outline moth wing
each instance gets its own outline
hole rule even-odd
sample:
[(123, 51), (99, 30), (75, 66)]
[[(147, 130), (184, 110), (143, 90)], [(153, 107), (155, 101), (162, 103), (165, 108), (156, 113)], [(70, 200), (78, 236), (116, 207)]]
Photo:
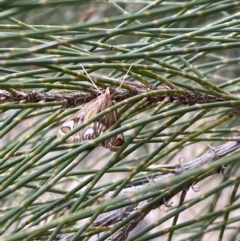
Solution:
[[(58, 137), (62, 136), (73, 130), (75, 128), (83, 123), (88, 121), (88, 120), (102, 111), (112, 106), (112, 102), (109, 88), (107, 88), (105, 93), (93, 100), (87, 104), (68, 119), (67, 119), (59, 129), (57, 133)], [(72, 142), (78, 142), (93, 139), (101, 135), (115, 123), (118, 119), (118, 115), (117, 111), (113, 111), (104, 116), (101, 117), (97, 120), (91, 123), (76, 133), (68, 138), (67, 141)], [(124, 138), (122, 134), (118, 134), (118, 135), (111, 138), (103, 142), (102, 145), (112, 151), (117, 151), (124, 142)]]
[[(110, 150), (115, 152), (116, 151), (124, 144), (124, 137), (122, 133), (119, 134), (110, 138), (110, 140), (106, 140), (103, 144), (102, 142), (102, 146)], [(113, 125), (119, 118), (118, 116), (118, 112), (116, 110), (110, 113), (109, 112), (108, 120), (109, 124), (108, 122), (109, 127)], [(120, 127), (120, 125), (116, 126), (119, 127)]]
[(111, 138), (108, 142), (104, 142), (103, 146), (108, 149), (115, 152), (116, 151), (124, 144), (124, 138), (122, 133), (118, 134), (118, 135)]
[[(59, 137), (63, 136), (84, 122), (85, 122), (103, 110), (107, 108), (106, 106), (109, 105), (110, 94), (109, 96), (106, 94), (102, 94), (102, 95), (93, 100), (87, 104), (68, 119), (66, 120), (58, 130), (57, 135)], [(105, 118), (98, 118), (100, 119), (96, 121), (91, 123), (76, 133), (71, 136), (66, 140), (69, 142), (77, 142), (94, 139), (102, 133), (106, 131), (107, 127), (105, 126), (106, 122), (102, 120)]]

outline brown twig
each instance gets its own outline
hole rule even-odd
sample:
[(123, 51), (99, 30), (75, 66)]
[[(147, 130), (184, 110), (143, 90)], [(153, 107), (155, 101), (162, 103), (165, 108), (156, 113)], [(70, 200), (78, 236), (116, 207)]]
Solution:
[[(146, 205), (150, 203), (154, 199), (147, 199), (147, 200), (124, 207), (108, 212), (99, 215), (97, 219), (93, 222), (92, 226), (106, 226), (113, 225), (121, 221), (125, 218), (132, 214), (136, 213), (138, 214), (136, 218), (132, 220), (111, 236), (106, 240), (111, 241), (121, 241), (125, 240), (128, 236), (130, 231), (132, 231), (147, 214), (151, 211), (157, 208), (162, 205), (166, 205), (166, 204), (173, 196), (189, 187), (183, 186), (181, 190), (179, 190), (175, 193), (171, 193), (169, 196), (160, 202), (155, 204), (151, 206), (151, 208), (144, 212), (140, 212), (139, 210)], [(180, 167), (175, 168), (175, 173), (171, 173), (163, 175), (154, 176), (154, 180), (149, 180), (140, 185), (136, 186), (129, 187), (122, 190), (119, 195), (132, 196), (133, 193), (157, 183), (164, 183), (165, 180), (171, 178), (175, 176), (198, 168), (211, 163), (231, 153), (240, 148), (240, 137), (236, 137), (236, 141), (232, 141), (211, 149), (201, 156), (189, 162), (185, 163), (181, 163)], [(213, 174), (221, 172), (221, 168), (217, 168), (211, 170), (204, 175), (200, 176), (198, 181), (199, 181)], [(74, 234), (68, 234), (66, 235), (60, 235), (54, 240), (59, 240), (61, 241), (74, 236)], [(113, 193), (108, 193), (105, 197), (105, 199), (109, 199)], [(193, 185), (197, 182), (194, 180), (192, 184)], [(169, 182), (169, 186), (176, 185), (172, 183), (171, 185)], [(151, 192), (157, 192), (156, 191), (148, 191)]]
[[(94, 89), (90, 95), (90, 93), (82, 92), (78, 91), (72, 92), (52, 93), (48, 93), (36, 91), (16, 90), (8, 91), (4, 90), (0, 90), (0, 103), (13, 102), (33, 103), (42, 102), (62, 101), (66, 103), (66, 107), (76, 106), (85, 102), (88, 102), (97, 97), (97, 93)], [(166, 92), (161, 94), (157, 93), (153, 96), (147, 97), (149, 102), (153, 103), (157, 102), (162, 101), (167, 97), (169, 100), (169, 102), (176, 102), (180, 104), (186, 105), (190, 105), (223, 101), (226, 99), (217, 97), (194, 91), (185, 90), (184, 94), (180, 94), (176, 93), (172, 94), (167, 93), (167, 88), (165, 88)], [(119, 102), (130, 97), (131, 97), (151, 91), (155, 91), (150, 88), (140, 88), (132, 87), (128, 90), (115, 88), (111, 88), (111, 92), (112, 100)], [(96, 94), (92, 94), (92, 93), (96, 92)]]

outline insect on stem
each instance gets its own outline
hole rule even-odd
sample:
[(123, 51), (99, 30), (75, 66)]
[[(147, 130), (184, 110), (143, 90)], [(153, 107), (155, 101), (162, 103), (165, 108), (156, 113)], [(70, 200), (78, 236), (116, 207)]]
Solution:
[[(87, 124), (83, 128), (76, 132), (67, 139), (67, 141), (72, 142), (78, 142), (89, 141), (94, 139), (100, 136), (107, 131), (113, 125), (117, 122), (119, 118), (117, 110), (112, 111), (94, 121), (90, 123), (89, 121), (90, 119), (106, 109), (111, 107), (113, 104), (111, 97), (110, 90), (108, 86), (105, 92), (101, 92), (89, 75), (85, 69), (82, 64), (80, 64), (89, 79), (98, 91), (102, 94), (88, 103), (68, 119), (60, 126), (57, 132), (57, 137), (61, 137), (67, 134), (80, 125), (84, 123)], [(124, 141), (124, 137), (122, 133), (118, 134), (102, 142), (101, 145), (106, 148), (112, 151), (116, 151), (123, 145)], [(124, 77), (122, 82), (124, 81), (131, 68), (133, 64), (132, 64)], [(118, 124), (117, 128), (121, 126)]]

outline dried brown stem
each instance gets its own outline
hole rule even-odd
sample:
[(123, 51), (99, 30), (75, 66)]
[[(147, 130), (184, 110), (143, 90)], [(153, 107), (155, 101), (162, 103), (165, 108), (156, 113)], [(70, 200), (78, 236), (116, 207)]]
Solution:
[[(75, 106), (82, 103), (90, 101), (97, 97), (97, 91), (96, 94), (91, 94), (84, 92), (74, 91), (76, 92), (51, 93), (40, 92), (36, 91), (16, 90), (8, 91), (4, 90), (0, 90), (0, 103), (13, 102), (36, 103), (41, 101), (42, 102), (63, 101), (67, 107)], [(148, 101), (152, 103), (162, 101), (167, 97), (170, 102), (176, 102), (180, 104), (186, 105), (190, 105), (206, 103), (211, 103), (215, 102), (224, 101), (224, 99), (194, 91), (189, 91), (187, 90), (182, 94), (173, 93), (175, 94), (164, 93), (162, 94), (157, 94), (154, 96), (148, 97)], [(153, 90), (149, 88), (138, 88), (132, 87), (128, 90), (120, 89), (115, 89), (111, 88), (111, 96), (112, 100), (118, 102), (133, 96), (145, 93)], [(94, 93), (94, 91), (91, 92)]]
[[(125, 218), (134, 213), (138, 213), (137, 217), (108, 238), (107, 241), (121, 241), (125, 240), (128, 236), (129, 232), (133, 230), (146, 215), (151, 211), (157, 208), (162, 205), (166, 205), (169, 200), (178, 193), (189, 188), (185, 186), (180, 190), (173, 194), (172, 192), (169, 196), (160, 202), (153, 205), (145, 212), (140, 212), (139, 210), (146, 205), (150, 203), (153, 199), (150, 199), (124, 207), (108, 212), (99, 215), (97, 219), (93, 222), (92, 226), (106, 226), (113, 225), (121, 221)], [(165, 180), (185, 172), (201, 167), (205, 165), (213, 162), (231, 153), (240, 148), (240, 137), (236, 137), (236, 141), (232, 141), (211, 149), (201, 156), (189, 162), (185, 163), (180, 163), (180, 167), (176, 168), (174, 173), (163, 175), (156, 176), (151, 180), (147, 179), (142, 185), (134, 186), (123, 189), (119, 195), (124, 195), (128, 196), (133, 193), (157, 183), (163, 183)], [(217, 168), (210, 171), (198, 179), (202, 180), (208, 176), (221, 172), (221, 168)], [(73, 237), (73, 234), (69, 234), (67, 235), (59, 235), (56, 240), (64, 240), (67, 238)], [(109, 199), (112, 195), (112, 193), (108, 193), (105, 197), (105, 199)], [(195, 179), (191, 185), (195, 185), (196, 181)], [(171, 185), (169, 182), (169, 186)]]

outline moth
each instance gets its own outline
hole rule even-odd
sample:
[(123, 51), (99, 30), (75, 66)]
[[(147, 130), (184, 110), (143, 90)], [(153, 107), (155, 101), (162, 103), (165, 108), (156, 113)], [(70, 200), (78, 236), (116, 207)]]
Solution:
[[(66, 134), (82, 123), (87, 121), (94, 116), (113, 105), (111, 98), (110, 91), (108, 87), (107, 90), (95, 99), (86, 104), (83, 108), (78, 111), (62, 124), (58, 130), (57, 136), (60, 137)], [(91, 123), (67, 139), (68, 142), (79, 142), (91, 140), (96, 138), (101, 135), (109, 129), (118, 119), (118, 114), (116, 110), (115, 110), (101, 117), (97, 120)], [(101, 145), (106, 148), (112, 151), (116, 151), (123, 145), (124, 141), (123, 133), (116, 136), (114, 136), (108, 140), (104, 141)]]

